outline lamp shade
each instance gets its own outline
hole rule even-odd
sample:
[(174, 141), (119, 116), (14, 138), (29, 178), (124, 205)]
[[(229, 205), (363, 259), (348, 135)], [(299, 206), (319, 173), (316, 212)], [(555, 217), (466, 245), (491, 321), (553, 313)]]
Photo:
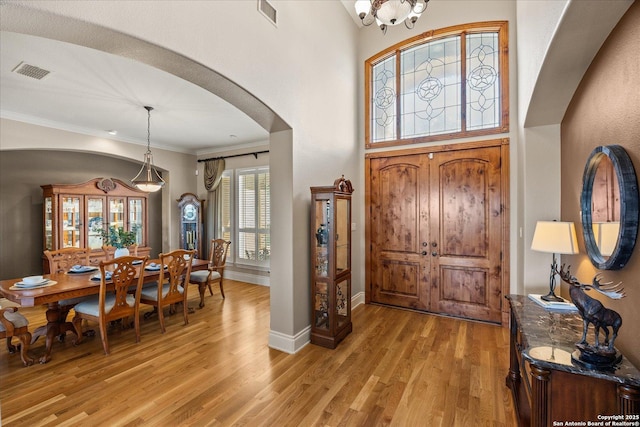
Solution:
[(424, 10), (425, 6), (425, 3), (418, 2), (412, 9), (408, 16), (408, 19), (412, 20), (415, 22), (421, 15)]
[(559, 254), (575, 254), (579, 253), (574, 222), (546, 221), (538, 221), (536, 227), (531, 247), (532, 250), (543, 252)]
[(408, 17), (412, 10), (412, 3), (408, 1), (386, 0), (388, 1), (381, 2), (379, 10), (377, 12), (376, 16), (383, 24), (392, 26), (401, 23)]
[(364, 16), (370, 12), (372, 6), (370, 0), (357, 0), (354, 6), (357, 14), (359, 15), (361, 20)]

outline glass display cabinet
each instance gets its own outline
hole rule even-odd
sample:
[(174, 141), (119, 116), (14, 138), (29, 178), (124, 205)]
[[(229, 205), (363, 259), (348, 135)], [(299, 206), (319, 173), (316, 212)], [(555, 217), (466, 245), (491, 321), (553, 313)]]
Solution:
[(311, 285), (312, 308), (311, 343), (334, 349), (352, 330), (351, 313), (351, 194), (353, 190), (351, 183), (342, 176), (334, 182), (334, 186), (318, 187), (311, 187)]
[(198, 258), (206, 257), (206, 253), (203, 257), (202, 250), (203, 222), (203, 212), (204, 200), (199, 199), (194, 193), (184, 193), (177, 200), (180, 213), (180, 248), (187, 250), (196, 250)]
[[(57, 184), (43, 185), (43, 249), (52, 251), (68, 247), (88, 248), (92, 250), (91, 262), (96, 264), (105, 257), (102, 249), (103, 241), (101, 231), (109, 226), (123, 227), (128, 230), (136, 229), (139, 255), (148, 255), (151, 249), (147, 247), (147, 206), (148, 194), (132, 187), (117, 179), (97, 178), (85, 183), (77, 184)], [(43, 269), (45, 273), (49, 271), (47, 259), (43, 256)]]

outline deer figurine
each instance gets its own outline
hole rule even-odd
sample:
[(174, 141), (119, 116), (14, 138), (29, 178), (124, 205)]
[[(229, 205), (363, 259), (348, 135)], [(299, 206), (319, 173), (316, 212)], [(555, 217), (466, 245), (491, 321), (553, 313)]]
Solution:
[[(621, 282), (614, 285), (610, 282), (604, 284), (600, 284), (601, 274), (595, 276), (591, 284), (581, 284), (578, 279), (570, 274), (570, 267), (565, 271), (563, 265), (558, 273), (563, 281), (570, 285), (570, 295), (571, 299), (577, 308), (583, 320), (583, 333), (582, 338), (578, 345), (587, 345), (586, 337), (589, 323), (594, 324), (595, 336), (595, 348), (599, 349), (600, 345), (599, 340), (599, 332), (601, 328), (605, 335), (605, 342), (608, 352), (614, 352), (614, 342), (622, 323), (622, 319), (620, 315), (613, 310), (607, 308), (599, 301), (589, 296), (584, 290), (592, 289), (612, 299), (619, 299), (625, 296)], [(609, 326), (612, 330), (612, 336), (609, 340)]]

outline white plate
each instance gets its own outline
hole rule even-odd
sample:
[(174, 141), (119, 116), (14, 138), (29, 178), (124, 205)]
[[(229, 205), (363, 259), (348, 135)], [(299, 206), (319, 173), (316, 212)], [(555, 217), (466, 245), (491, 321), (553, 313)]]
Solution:
[(84, 273), (97, 270), (97, 267), (89, 266), (81, 266), (80, 268), (76, 268), (72, 267), (69, 271), (71, 273)]
[(48, 283), (50, 279), (44, 279), (40, 282), (36, 283), (30, 283), (18, 282), (13, 285), (17, 288), (25, 289), (32, 288), (42, 286)]

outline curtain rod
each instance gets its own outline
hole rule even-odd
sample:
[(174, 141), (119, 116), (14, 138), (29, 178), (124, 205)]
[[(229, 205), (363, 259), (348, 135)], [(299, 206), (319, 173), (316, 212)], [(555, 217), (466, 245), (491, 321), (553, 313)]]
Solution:
[(196, 161), (199, 162), (204, 162), (210, 160), (214, 160), (230, 158), (243, 156), (252, 155), (257, 159), (258, 158), (258, 154), (269, 153), (269, 150), (264, 150), (266, 151), (262, 151), (250, 153), (240, 154), (225, 156), (214, 157), (205, 159), (200, 159)]

